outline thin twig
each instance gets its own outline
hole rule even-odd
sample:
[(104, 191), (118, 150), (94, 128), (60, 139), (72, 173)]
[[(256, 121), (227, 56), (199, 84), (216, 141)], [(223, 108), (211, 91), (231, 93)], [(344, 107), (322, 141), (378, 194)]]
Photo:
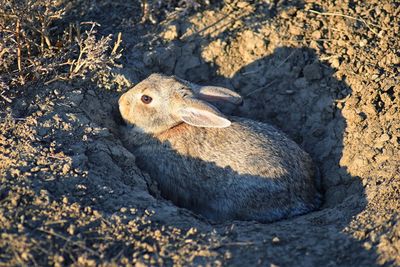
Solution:
[(52, 158), (62, 160), (66, 159), (67, 157), (64, 156), (64, 157), (53, 155), (48, 155), (49, 158)]
[(79, 247), (95, 255), (99, 256), (99, 254), (95, 251), (82, 244), (81, 243), (72, 241), (71, 239), (64, 236), (55, 232), (51, 232), (43, 229), (38, 229), (38, 230), (48, 234), (51, 235), (58, 237)]
[[(284, 60), (277, 65), (274, 69), (276, 69), (282, 66), (289, 58), (293, 56), (296, 51), (297, 50), (293, 50)], [(264, 63), (261, 67), (256, 70), (252, 71), (248, 71), (241, 74), (245, 76), (247, 75), (252, 74), (259, 72), (262, 67), (265, 67)]]
[(111, 53), (111, 54), (115, 54), (122, 41), (122, 34), (123, 33), (119, 32), (117, 37), (117, 41), (115, 42), (114, 47)]
[(3, 99), (9, 103), (12, 103), (12, 100), (9, 98), (3, 95), (3, 93), (1, 94), (0, 95)]
[[(252, 91), (245, 96), (246, 97), (247, 97), (255, 93), (263, 90), (267, 88), (271, 85), (277, 81), (275, 80), (272, 81), (266, 85), (260, 88), (258, 88)], [(275, 67), (275, 69), (277, 69), (283, 65), (286, 62), (295, 54), (296, 50), (293, 50), (286, 58)], [(242, 75), (250, 74), (250, 72), (247, 72)], [(258, 72), (260, 70), (258, 70), (254, 72)]]
[(276, 69), (280, 67), (286, 62), (287, 62), (287, 60), (291, 58), (296, 52), (297, 50), (294, 49), (280, 64), (276, 67)]
[(260, 88), (254, 90), (247, 94), (245, 97), (249, 97), (251, 95), (255, 93), (263, 90), (267, 88), (271, 85), (277, 81), (275, 80), (272, 81), (266, 85)]
[[(234, 9), (232, 12), (228, 13), (213, 23), (204, 27), (196, 32), (194, 32), (190, 35), (186, 33), (179, 38), (180, 40), (184, 40), (187, 38), (189, 38), (194, 35), (199, 35), (204, 32), (211, 28), (215, 27), (221, 22), (228, 18), (229, 18), (234, 21), (229, 21), (224, 25), (218, 27), (218, 29), (221, 29), (230, 24), (236, 21), (237, 21), (244, 16), (248, 16), (248, 11), (244, 12), (243, 11), (242, 9), (237, 9), (236, 11), (234, 7), (232, 8)], [(249, 2), (244, 8), (251, 5)]]
[[(16, 29), (15, 33), (17, 45), (17, 63), (20, 76), (22, 78), (22, 70), (21, 55), (21, 51), (20, 34), (20, 21), (18, 18), (16, 24)], [(20, 80), (22, 81), (22, 79)]]
[[(358, 18), (343, 14), (339, 13), (324, 12), (320, 12), (315, 10), (307, 10), (311, 13), (312, 13), (324, 16), (338, 16), (343, 17), (361, 22), (367, 26), (369, 30), (375, 34), (379, 37), (379, 34), (374, 30), (371, 27), (363, 18)], [(370, 24), (376, 27), (381, 28), (380, 26), (375, 24)]]
[(48, 221), (44, 223), (45, 225), (60, 224), (66, 223), (69, 221), (65, 220), (59, 220), (55, 221)]
[(344, 103), (345, 102), (350, 98), (351, 94), (348, 94), (345, 98), (341, 99), (337, 99), (333, 101), (336, 103)]
[(217, 245), (212, 247), (212, 249), (216, 249), (227, 246), (250, 246), (257, 245), (257, 243), (248, 241), (242, 241), (244, 242), (237, 241), (239, 242), (232, 242), (219, 244)]

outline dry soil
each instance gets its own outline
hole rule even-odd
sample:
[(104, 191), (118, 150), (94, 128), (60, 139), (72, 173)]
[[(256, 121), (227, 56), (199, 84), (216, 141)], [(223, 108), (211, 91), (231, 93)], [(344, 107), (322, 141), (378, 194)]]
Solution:
[[(39, 82), (15, 89), (11, 104), (2, 100), (0, 118), (0, 266), (48, 265), (103, 266), (131, 264), (137, 266), (151, 265), (270, 266), (400, 266), (400, 77), (400, 48), (399, 39), (400, 5), (398, 1), (273, 1), (238, 1), (228, 0), (201, 6), (196, 10), (181, 10), (167, 14), (154, 10), (155, 23), (140, 23), (140, 7), (130, 1), (92, 2), (94, 8), (87, 10), (76, 9), (75, 19), (100, 22), (100, 33), (122, 33), (123, 49), (122, 68), (114, 70), (115, 75), (106, 90), (89, 83), (56, 81), (47, 85)], [(301, 216), (268, 224), (234, 221), (216, 225), (161, 198), (151, 177), (135, 166), (135, 156), (124, 147), (119, 138), (120, 120), (117, 107), (118, 96), (152, 72), (172, 74), (199, 84), (222, 85), (239, 92), (246, 101), (242, 107), (224, 110), (232, 114), (270, 123), (283, 130), (312, 155), (321, 172), (324, 203), (320, 210)]]

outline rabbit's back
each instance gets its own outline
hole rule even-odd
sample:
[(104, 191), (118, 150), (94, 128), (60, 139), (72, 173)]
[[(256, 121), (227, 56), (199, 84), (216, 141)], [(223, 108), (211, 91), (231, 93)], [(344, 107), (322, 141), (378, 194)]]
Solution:
[(212, 162), (222, 168), (229, 167), (239, 174), (261, 175), (272, 179), (281, 177), (290, 174), (295, 177), (301, 174), (297, 171), (306, 171), (302, 167), (310, 167), (311, 161), (308, 154), (301, 150), (297, 144), (280, 131), (268, 124), (258, 122), (237, 117), (231, 117), (232, 123), (230, 127), (226, 128), (205, 128), (193, 127), (186, 124), (182, 124), (166, 132), (155, 137), (162, 142), (168, 142), (173, 149), (181, 155), (193, 158), (198, 158), (208, 162)]
[(232, 219), (253, 219), (263, 221), (271, 221), (290, 216), (307, 212), (317, 205), (315, 201), (317, 194), (314, 184), (314, 167), (308, 154), (301, 150), (296, 143), (287, 138), (282, 132), (267, 124), (236, 117), (231, 117), (232, 125), (226, 128), (208, 128), (194, 127), (184, 123), (176, 126), (161, 134), (152, 136), (152, 141), (138, 147), (138, 164), (150, 173), (157, 181), (164, 197), (172, 200), (176, 204), (193, 210), (215, 220)]

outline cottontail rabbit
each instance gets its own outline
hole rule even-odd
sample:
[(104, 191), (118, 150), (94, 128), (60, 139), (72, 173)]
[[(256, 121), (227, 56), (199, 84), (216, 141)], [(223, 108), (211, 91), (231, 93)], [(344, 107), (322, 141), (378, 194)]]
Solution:
[(148, 172), (158, 183), (162, 196), (170, 200), (178, 206), (190, 209), (216, 222), (235, 219), (268, 222), (308, 212), (319, 206), (319, 195), (315, 186), (315, 168), (309, 155), (281, 132), (267, 124), (238, 117), (226, 117), (208, 102), (220, 100), (238, 104), (243, 101), (238, 94), (225, 88), (208, 86), (199, 86), (175, 77), (153, 74), (120, 97), (119, 106), (122, 117), (129, 126), (126, 132), (126, 139), (133, 147), (138, 166)]

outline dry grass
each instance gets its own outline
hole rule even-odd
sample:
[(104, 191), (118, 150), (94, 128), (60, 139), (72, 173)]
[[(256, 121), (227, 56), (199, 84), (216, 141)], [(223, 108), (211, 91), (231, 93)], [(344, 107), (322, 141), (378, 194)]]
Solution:
[[(119, 67), (116, 61), (121, 57), (121, 50), (120, 46), (122, 39), (121, 34), (102, 36), (97, 32), (98, 26), (97, 22), (80, 22), (71, 20), (67, 15), (74, 12), (77, 6), (83, 5), (88, 9), (94, 4), (75, 0), (68, 1), (62, 0), (0, 0), (0, 97), (7, 102), (13, 102), (6, 92), (11, 88), (26, 85), (33, 81), (40, 81), (47, 84), (57, 80), (69, 80), (78, 78), (96, 82), (101, 87), (110, 88), (115, 75), (110, 72), (115, 67)], [(161, 1), (139, 0), (131, 5), (142, 5), (141, 23), (155, 23), (158, 17), (164, 17), (167, 13), (175, 11), (180, 12), (186, 12), (196, 9), (202, 5), (210, 4), (208, 0), (177, 0)]]
[(108, 70), (116, 65), (115, 60), (121, 56), (119, 46), (122, 40), (120, 35), (115, 45), (111, 45), (113, 37), (111, 35), (99, 37), (96, 28), (97, 24), (93, 22), (69, 23), (63, 21), (64, 16), (74, 1), (46, 0), (35, 1), (31, 0), (17, 1), (0, 1), (0, 86), (2, 92), (13, 86), (20, 86), (35, 80), (41, 80), (45, 82), (86, 77), (92, 74)]

